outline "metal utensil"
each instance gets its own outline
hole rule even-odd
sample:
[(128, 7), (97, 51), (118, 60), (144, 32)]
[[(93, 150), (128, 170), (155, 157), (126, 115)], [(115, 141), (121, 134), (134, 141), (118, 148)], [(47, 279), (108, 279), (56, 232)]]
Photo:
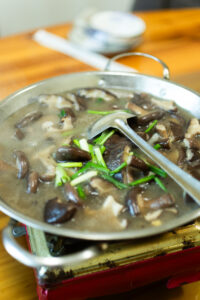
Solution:
[(134, 117), (134, 115), (128, 113), (121, 111), (123, 112), (115, 112), (105, 116), (96, 121), (88, 130), (88, 138), (91, 139), (105, 130), (112, 127), (117, 129), (125, 135), (142, 150), (148, 156), (155, 162), (163, 169), (167, 172), (170, 177), (180, 186), (195, 200), (198, 205), (200, 205), (200, 182), (174, 164), (161, 154), (145, 141), (128, 125), (127, 120)]

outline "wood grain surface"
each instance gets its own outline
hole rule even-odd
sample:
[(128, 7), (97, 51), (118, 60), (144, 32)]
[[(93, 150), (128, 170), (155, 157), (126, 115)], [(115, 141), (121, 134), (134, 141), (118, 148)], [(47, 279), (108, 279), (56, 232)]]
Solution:
[[(164, 61), (169, 66), (171, 73), (171, 79), (184, 84), (192, 88), (200, 91), (200, 9), (184, 9), (180, 10), (175, 10), (137, 13), (146, 23), (147, 27), (142, 44), (134, 50), (148, 53), (157, 56)], [(0, 39), (0, 99), (21, 88), (38, 81), (44, 79), (57, 75), (74, 72), (92, 70), (92, 68), (72, 58), (41, 46), (32, 40), (32, 32), (22, 34)], [(20, 264), (10, 257), (3, 248), (2, 243), (0, 243), (0, 300), (14, 299), (23, 300), (30, 300), (37, 299), (36, 288), (33, 270)], [(194, 283), (169, 292), (162, 286), (158, 285), (141, 289), (137, 292), (131, 293), (125, 296), (106, 297), (105, 299), (174, 299), (180, 300), (193, 299), (200, 299), (200, 283)], [(135, 58), (127, 58), (122, 60), (122, 62), (131, 66), (143, 73), (162, 76), (162, 69), (158, 64), (147, 59)], [(67, 36), (71, 26), (65, 24), (48, 28), (47, 30), (63, 37)], [(8, 217), (0, 212), (0, 229), (4, 228), (8, 221)], [(19, 241), (25, 246), (25, 241), (23, 238)]]

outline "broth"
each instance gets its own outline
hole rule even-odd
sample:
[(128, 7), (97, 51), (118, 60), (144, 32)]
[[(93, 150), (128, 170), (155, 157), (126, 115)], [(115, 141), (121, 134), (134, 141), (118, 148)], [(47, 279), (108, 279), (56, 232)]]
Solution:
[[(200, 167), (198, 120), (194, 119), (197, 130), (193, 132), (191, 124), (191, 116), (187, 115), (171, 101), (163, 101), (147, 94), (132, 93), (119, 90), (113, 90), (87, 89), (68, 91), (59, 95), (40, 95), (33, 103), (30, 98), (30, 104), (22, 108), (10, 116), (2, 123), (0, 150), (1, 159), (0, 168), (0, 197), (14, 209), (40, 221), (45, 221), (51, 224), (62, 224), (68, 228), (102, 232), (129, 230), (133, 228), (142, 228), (146, 226), (158, 226), (173, 219), (184, 210), (196, 204), (187, 201), (183, 196), (183, 191), (152, 161), (148, 158), (134, 145), (118, 132), (111, 129), (106, 132), (104, 142), (102, 142), (103, 136), (97, 140), (87, 141), (87, 129), (96, 120), (101, 117), (103, 112), (110, 113), (116, 110), (127, 110), (137, 115), (134, 122), (129, 125), (142, 137), (164, 155), (197, 178)], [(64, 163), (80, 163), (74, 167), (64, 167)], [(27, 170), (23, 170), (25, 162), (23, 155), (27, 158)], [(79, 171), (86, 166), (85, 170)]]

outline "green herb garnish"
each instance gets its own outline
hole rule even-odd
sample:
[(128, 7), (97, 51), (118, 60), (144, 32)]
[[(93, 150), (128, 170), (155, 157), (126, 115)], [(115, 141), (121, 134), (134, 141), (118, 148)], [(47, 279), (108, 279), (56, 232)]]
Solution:
[(161, 180), (157, 177), (154, 178), (155, 181), (160, 187), (163, 191), (167, 192), (167, 190), (165, 186)]
[(58, 116), (62, 119), (64, 116), (65, 118), (67, 114), (64, 109), (62, 109), (59, 114)]
[(157, 167), (153, 165), (147, 164), (150, 170), (156, 174), (164, 178), (167, 177), (167, 173), (163, 170), (158, 167)]
[(107, 168), (106, 164), (103, 158), (100, 148), (97, 146), (96, 146), (92, 149), (94, 149), (94, 153), (97, 160), (98, 164), (106, 168)]
[(155, 125), (157, 124), (158, 120), (154, 120), (145, 131), (145, 133), (147, 133), (152, 130)]
[(68, 181), (70, 181), (70, 178), (66, 172), (64, 168), (58, 165), (57, 164), (56, 169), (55, 185), (56, 187), (61, 186)]
[(91, 114), (106, 115), (107, 115), (117, 112), (125, 112), (130, 113), (130, 110), (119, 110), (105, 111), (101, 111), (91, 110), (87, 110), (88, 113)]
[(110, 182), (116, 186), (117, 188), (122, 189), (128, 188), (128, 185), (125, 184), (120, 182), (112, 177), (112, 176), (105, 174), (100, 174), (100, 178), (101, 177), (106, 180)]
[(83, 165), (83, 163), (81, 162), (68, 162), (64, 163), (58, 163), (58, 166), (60, 166), (64, 168), (69, 168), (82, 167)]
[(83, 188), (79, 185), (77, 187), (77, 191), (80, 198), (85, 199), (86, 197), (86, 195)]
[(134, 181), (128, 184), (131, 186), (134, 186), (142, 184), (150, 181), (154, 179), (155, 177), (155, 175), (150, 175), (145, 177), (144, 177), (140, 179)]
[(161, 145), (159, 144), (155, 144), (153, 148), (157, 150), (161, 148)]
[(111, 170), (110, 175), (116, 174), (117, 173), (122, 169), (127, 166), (127, 163), (125, 162), (124, 161), (121, 165), (112, 171)]
[(95, 144), (102, 145), (108, 140), (106, 139), (109, 139), (115, 132), (114, 128), (113, 130), (110, 131), (110, 130), (105, 131), (98, 137), (94, 140)]

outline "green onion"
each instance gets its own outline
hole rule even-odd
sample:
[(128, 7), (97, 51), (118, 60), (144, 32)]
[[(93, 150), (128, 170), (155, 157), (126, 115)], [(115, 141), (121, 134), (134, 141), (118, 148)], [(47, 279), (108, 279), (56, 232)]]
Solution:
[(62, 109), (59, 114), (58, 116), (61, 118), (65, 117), (67, 115), (64, 109)]
[(79, 185), (77, 187), (77, 191), (80, 198), (85, 199), (86, 197), (86, 195), (83, 188)]
[(99, 98), (96, 99), (96, 103), (100, 103), (104, 102), (104, 99), (99, 97)]
[(111, 170), (110, 175), (116, 174), (117, 173), (123, 168), (127, 166), (127, 163), (125, 162), (124, 161), (121, 165), (112, 171)]
[(158, 167), (157, 167), (153, 165), (147, 164), (150, 170), (156, 174), (164, 178), (167, 176), (167, 173), (163, 170)]
[(94, 169), (100, 172), (102, 172), (108, 174), (109, 174), (109, 170), (106, 168), (102, 166), (92, 162), (88, 162), (84, 167), (79, 170), (74, 174), (71, 177), (72, 180), (76, 178), (81, 174), (82, 174), (89, 169)]
[(149, 175), (151, 176), (147, 176), (140, 179), (134, 181), (129, 184), (130, 186), (134, 186), (142, 184), (150, 181), (154, 179), (155, 177), (155, 175)]
[(145, 131), (145, 133), (147, 133), (152, 130), (155, 125), (157, 124), (158, 120), (154, 120)]
[(88, 180), (93, 177), (97, 176), (98, 172), (93, 170), (94, 171), (89, 171), (86, 173), (74, 179), (69, 183), (73, 186), (74, 186)]
[(106, 180), (110, 182), (116, 186), (117, 188), (122, 189), (128, 188), (128, 185), (127, 185), (116, 180), (111, 176), (106, 174), (100, 174), (101, 177)]
[(83, 166), (83, 163), (81, 162), (68, 162), (64, 163), (58, 163), (58, 166), (60, 166), (64, 168), (68, 168), (81, 167)]
[(65, 183), (70, 180), (70, 178), (64, 169), (64, 168), (58, 165), (57, 164), (56, 171), (55, 186), (58, 187), (58, 186), (62, 186), (63, 183)]
[(159, 144), (155, 144), (153, 148), (157, 150), (161, 148), (161, 145)]
[(78, 139), (73, 139), (73, 143), (79, 148), (80, 148), (80, 143)]
[(88, 144), (89, 148), (89, 150), (92, 160), (93, 163), (96, 163), (97, 162), (94, 152), (94, 146), (90, 144)]
[(117, 112), (125, 112), (130, 113), (130, 110), (118, 110), (106, 111), (102, 111), (88, 110), (87, 112), (90, 114), (106, 115), (107, 115)]
[(106, 148), (104, 145), (101, 145), (100, 148), (102, 154), (105, 152)]
[(163, 191), (167, 192), (167, 190), (165, 186), (161, 180), (157, 177), (154, 178), (155, 181), (160, 187)]
[(115, 132), (115, 130), (110, 130), (112, 131), (105, 131), (97, 138), (96, 138), (94, 142), (96, 143), (94, 144), (103, 145), (106, 141), (106, 140), (110, 138)]
[(80, 146), (81, 149), (86, 151), (89, 152), (91, 152), (89, 150), (89, 146), (87, 140), (84, 138), (83, 138), (79, 140)]
[(94, 149), (94, 153), (96, 157), (98, 164), (103, 166), (103, 167), (107, 168), (106, 164), (103, 158), (100, 148), (97, 146), (96, 146), (92, 149)]

